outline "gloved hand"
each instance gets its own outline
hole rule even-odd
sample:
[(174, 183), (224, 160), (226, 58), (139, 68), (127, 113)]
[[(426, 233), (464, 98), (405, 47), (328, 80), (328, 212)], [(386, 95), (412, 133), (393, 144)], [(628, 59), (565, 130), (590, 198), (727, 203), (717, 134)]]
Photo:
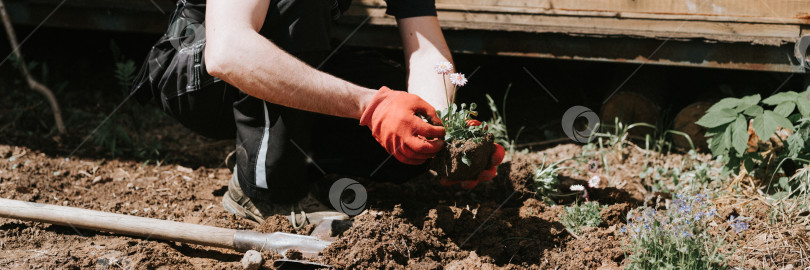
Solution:
[[(455, 184), (461, 182), (461, 187), (466, 189), (470, 189), (474, 188), (477, 184), (481, 182), (485, 182), (491, 180), (497, 173), (497, 167), (503, 160), (505, 156), (505, 149), (500, 145), (494, 142), (495, 150), (492, 155), (490, 161), (490, 167), (480, 173), (476, 179), (472, 180), (461, 181), (457, 181), (445, 179), (441, 179), (440, 182), (443, 185), (447, 186)], [(467, 119), (467, 126), (475, 126), (482, 125), (480, 121), (472, 119)]]
[[(433, 107), (416, 95), (400, 91), (395, 91), (383, 86), (375, 95), (370, 103), (364, 110), (360, 120), (360, 125), (369, 127), (375, 139), (391, 154), (400, 162), (411, 165), (418, 165), (433, 157), (442, 149), (444, 142), (445, 130)], [(420, 116), (426, 117), (430, 123), (425, 122)]]

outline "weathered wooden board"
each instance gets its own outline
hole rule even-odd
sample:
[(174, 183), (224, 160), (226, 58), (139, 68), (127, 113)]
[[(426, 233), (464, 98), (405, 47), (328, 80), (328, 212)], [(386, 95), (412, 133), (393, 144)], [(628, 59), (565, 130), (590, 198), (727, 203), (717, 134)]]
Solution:
[(530, 8), (538, 8), (548, 10), (594, 11), (672, 14), (710, 15), (723, 16), (748, 17), (769, 17), (786, 19), (797, 18), (806, 18), (810, 9), (810, 1), (796, 0), (542, 0), (538, 1), (534, 0), (437, 0), (437, 3), (472, 7), (477, 6), (489, 6)]
[[(542, 33), (554, 33), (643, 37), (665, 39), (698, 39), (702, 38), (721, 41), (736, 42), (747, 42), (758, 44), (779, 45), (795, 41), (799, 36), (802, 29), (799, 25), (764, 23), (730, 22), (697, 21), (693, 20), (669, 20), (581, 16), (566, 16), (539, 14), (526, 14), (478, 13), (439, 10), (439, 16), (442, 26), (447, 29), (468, 30), (516, 31)], [(373, 12), (370, 24), (394, 26), (396, 22), (392, 16), (375, 16)], [(366, 10), (352, 9), (346, 15), (359, 17), (368, 16)]]
[[(664, 39), (704, 39), (728, 42), (744, 42), (777, 46), (793, 42), (800, 36), (802, 25), (810, 25), (807, 15), (810, 10), (810, 1), (764, 0), (565, 0), (533, 1), (529, 0), (437, 0), (437, 7), (442, 26), (450, 29), (469, 30), (519, 31), (541, 33), (564, 33), (578, 35), (599, 35), (641, 37)], [(372, 17), (372, 25), (395, 25), (394, 19), (376, 10), (386, 5), (383, 0), (358, 0), (348, 13), (348, 17)]]

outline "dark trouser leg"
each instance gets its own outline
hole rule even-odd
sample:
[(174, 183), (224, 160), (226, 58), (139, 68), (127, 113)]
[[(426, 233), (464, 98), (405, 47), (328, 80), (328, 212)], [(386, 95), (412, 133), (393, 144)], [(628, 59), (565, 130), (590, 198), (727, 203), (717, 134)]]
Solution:
[[(307, 156), (311, 155), (311, 140), (313, 121), (316, 114), (269, 103), (250, 96), (244, 95), (242, 99), (233, 104), (234, 115), (237, 128), (236, 149), (236, 157), (239, 180), (241, 186), (246, 195), (255, 199), (272, 202), (290, 202), (295, 201), (305, 196), (311, 183), (310, 178), (307, 172), (308, 160)], [(325, 57), (326, 52), (299, 54), (298, 58), (311, 65), (316, 65)]]
[(211, 85), (200, 90), (179, 95), (175, 97), (162, 97), (163, 110), (177, 120), (182, 124), (196, 133), (214, 139), (231, 139), (235, 138), (236, 132), (236, 126), (234, 121), (233, 108), (233, 102), (243, 95), (240, 91), (222, 81)]

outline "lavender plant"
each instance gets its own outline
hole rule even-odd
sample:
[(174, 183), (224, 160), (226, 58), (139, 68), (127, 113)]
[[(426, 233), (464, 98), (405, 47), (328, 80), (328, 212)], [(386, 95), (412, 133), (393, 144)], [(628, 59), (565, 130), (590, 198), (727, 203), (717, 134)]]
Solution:
[[(704, 193), (693, 196), (676, 195), (676, 199), (664, 210), (658, 210), (647, 206), (636, 209), (628, 213), (627, 224), (621, 229), (621, 233), (628, 239), (630, 244), (624, 248), (630, 252), (628, 269), (719, 269), (724, 267), (723, 263), (728, 255), (723, 253), (725, 244), (720, 237), (711, 235), (707, 229), (712, 219), (718, 214)], [(747, 229), (747, 223), (742, 223), (740, 218), (728, 220), (735, 232), (739, 233)]]

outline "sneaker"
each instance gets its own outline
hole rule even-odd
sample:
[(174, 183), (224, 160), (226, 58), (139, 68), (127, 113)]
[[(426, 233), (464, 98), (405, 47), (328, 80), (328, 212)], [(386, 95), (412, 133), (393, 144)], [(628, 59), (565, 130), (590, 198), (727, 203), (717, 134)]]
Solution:
[(243, 193), (239, 184), (236, 171), (235, 170), (228, 186), (228, 191), (223, 197), (222, 206), (228, 211), (240, 217), (245, 218), (261, 223), (266, 218), (275, 215), (287, 215), (294, 228), (297, 229), (309, 224), (316, 224), (325, 219), (344, 220), (350, 218), (345, 213), (339, 212), (323, 204), (310, 192), (307, 196), (295, 203), (269, 203), (258, 201), (253, 201)]

